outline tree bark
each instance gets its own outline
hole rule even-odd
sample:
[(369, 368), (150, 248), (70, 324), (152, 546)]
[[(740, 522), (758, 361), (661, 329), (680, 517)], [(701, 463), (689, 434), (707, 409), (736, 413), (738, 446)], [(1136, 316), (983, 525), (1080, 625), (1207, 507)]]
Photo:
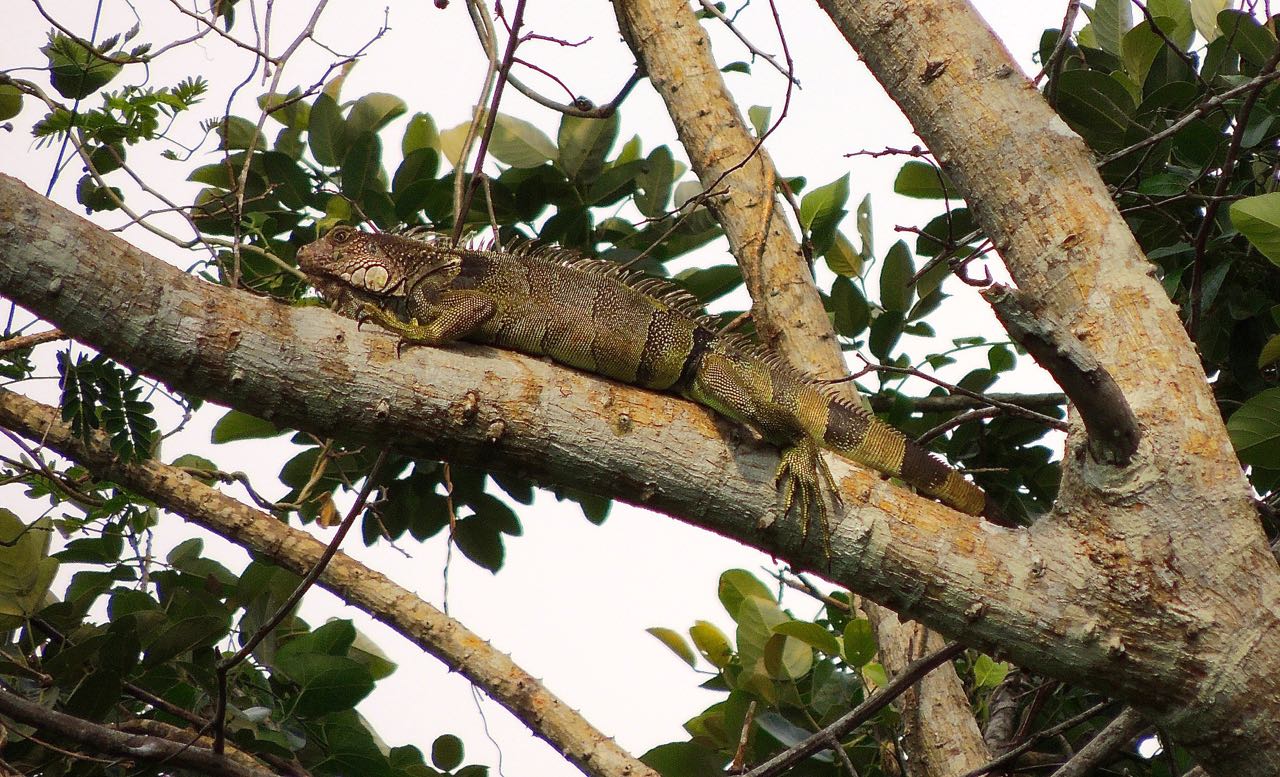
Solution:
[[(827, 379), (845, 378), (848, 368), (799, 243), (785, 217), (785, 206), (777, 191), (779, 176), (767, 153), (750, 131), (724, 81), (707, 36), (688, 3), (681, 0), (616, 0), (615, 6), (624, 35), (665, 104), (696, 175), (705, 189), (725, 188), (729, 194), (710, 201), (741, 268), (753, 303), (753, 318), (764, 339), (804, 373)], [(961, 682), (950, 664), (927, 675), (919, 690), (898, 702), (912, 736), (906, 744), (912, 754), (919, 748), (951, 756), (942, 763), (912, 756), (907, 763), (913, 777), (943, 776), (950, 770), (973, 768), (989, 760)], [(910, 645), (928, 638), (923, 629), (905, 623), (872, 601), (860, 602), (874, 624), (881, 662), (892, 677), (902, 672), (912, 658)], [(840, 387), (849, 399), (866, 405), (850, 380)], [(944, 640), (934, 634), (930, 643), (939, 648)]]
[(1095, 561), (1101, 576), (1088, 584), (1095, 593), (1080, 621), (1060, 624), (1068, 641), (1088, 640), (1105, 648), (1103, 664), (1157, 662), (1183, 666), (1183, 675), (1144, 695), (1129, 687), (1113, 688), (1195, 753), (1209, 773), (1227, 775), (1273, 774), (1280, 769), (1280, 621), (1280, 571), (1269, 554), (1242, 474), (1200, 364), (1171, 303), (1149, 272), (1150, 267), (1109, 197), (1083, 141), (1055, 115), (978, 14), (962, 0), (818, 0), (909, 119), (972, 208), (1021, 289), (1041, 302), (1048, 317), (1064, 323), (1116, 380), (1145, 434), (1135, 459), (1123, 469), (1091, 461), (1079, 426), (1069, 437), (1061, 490), (1053, 516), (1034, 527), (1033, 535), (1057, 526), (1072, 533), (1062, 539)]

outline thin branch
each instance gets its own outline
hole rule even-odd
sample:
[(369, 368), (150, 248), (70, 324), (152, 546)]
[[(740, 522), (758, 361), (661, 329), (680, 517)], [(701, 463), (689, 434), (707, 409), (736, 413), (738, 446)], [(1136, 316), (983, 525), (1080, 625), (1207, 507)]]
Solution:
[(1058, 431), (1067, 431), (1069, 427), (1066, 423), (1018, 405), (997, 399), (995, 395), (984, 395), (944, 381), (914, 368), (872, 363), (864, 358), (865, 368), (848, 377), (823, 382), (834, 383), (855, 380), (870, 371), (884, 372), (920, 378), (946, 389), (952, 393), (962, 395), (982, 404), (1000, 408), (1011, 414), (1037, 421)]
[(361, 513), (374, 486), (375, 479), (388, 455), (385, 447), (379, 454), (365, 478), (365, 482), (352, 507), (323, 553), (303, 579), (270, 619), (265, 622), (252, 637), (245, 641), (240, 650), (232, 656), (220, 662), (217, 668), (218, 695), (216, 712), (214, 718), (214, 752), (222, 753), (224, 744), (224, 729), (227, 699), (227, 678), (229, 671), (246, 659), (258, 645), (292, 613), (304, 595), (318, 579), (334, 556), (353, 525), (356, 517)]
[(73, 716), (51, 710), (39, 704), (28, 701), (6, 690), (0, 690), (0, 712), (16, 721), (36, 727), (40, 731), (52, 733), (95, 751), (134, 761), (189, 769), (216, 777), (276, 777), (275, 772), (242, 764), (207, 749), (185, 745), (162, 738), (119, 731)]
[(48, 331), (15, 337), (5, 340), (0, 340), (0, 356), (34, 346), (62, 339), (67, 336), (56, 328)]
[(886, 412), (903, 403), (914, 413), (954, 412), (990, 407), (1016, 406), (1032, 410), (1049, 410), (1061, 407), (1068, 402), (1066, 395), (1060, 392), (1031, 394), (1001, 393), (985, 394), (975, 397), (958, 394), (950, 394), (938, 396), (906, 397), (900, 395), (876, 394), (868, 397), (872, 409), (878, 412)]
[(1023, 754), (1030, 750), (1037, 741), (1055, 736), (1085, 722), (1099, 714), (1108, 707), (1114, 705), (1114, 701), (1105, 701), (1092, 706), (1081, 713), (1054, 726), (1043, 730), (1016, 747), (978, 768), (966, 773), (960, 777), (980, 777), (1015, 762)]
[(1238, 95), (1243, 94), (1280, 78), (1280, 71), (1264, 72), (1244, 83), (1207, 100), (1163, 130), (1131, 145), (1103, 157), (1095, 163), (1100, 168), (1135, 151), (1158, 143), (1172, 136), (1197, 119), (1211, 112)]
[(704, 10), (722, 22), (729, 31), (735, 35), (750, 52), (754, 56), (763, 59), (781, 74), (792, 82), (796, 87), (800, 87), (800, 83), (791, 70), (780, 65), (772, 55), (755, 46), (747, 36), (710, 0), (699, 0)]
[(1077, 752), (1060, 768), (1053, 773), (1051, 777), (1086, 777), (1091, 774), (1119, 749), (1125, 746), (1134, 738), (1150, 727), (1149, 723), (1131, 707), (1127, 707), (1089, 742)]
[(829, 748), (833, 739), (839, 741), (891, 703), (932, 670), (960, 654), (966, 648), (958, 643), (950, 643), (939, 650), (908, 665), (898, 677), (878, 690), (851, 711), (823, 729), (746, 773), (743, 777), (777, 777), (817, 752)]
[[(318, 581), (320, 586), (380, 621), (475, 684), (590, 776), (603, 777), (624, 773), (637, 777), (658, 777), (656, 773), (631, 756), (543, 686), (538, 680), (467, 628), (384, 575), (338, 552), (323, 569)], [(131, 463), (119, 461), (105, 435), (95, 432), (87, 440), (79, 438), (59, 416), (58, 409), (0, 389), (0, 424), (85, 466), (98, 477), (116, 482), (191, 522), (202, 526), (302, 576), (317, 567), (327, 547), (304, 531), (293, 528), (214, 489), (178, 469), (153, 460)]]

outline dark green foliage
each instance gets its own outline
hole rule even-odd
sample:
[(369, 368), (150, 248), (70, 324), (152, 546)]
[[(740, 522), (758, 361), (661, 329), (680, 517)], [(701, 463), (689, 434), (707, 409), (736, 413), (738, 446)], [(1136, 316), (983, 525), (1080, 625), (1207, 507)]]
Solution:
[(143, 389), (136, 374), (129, 375), (101, 354), (91, 359), (81, 354), (73, 365), (67, 353), (61, 351), (58, 355), (59, 386), (62, 390), (62, 419), (71, 423), (79, 435), (86, 436), (92, 431), (100, 428), (110, 436), (112, 448), (125, 461), (147, 458), (154, 443), (157, 425), (150, 415), (153, 409), (151, 404), (140, 397)]

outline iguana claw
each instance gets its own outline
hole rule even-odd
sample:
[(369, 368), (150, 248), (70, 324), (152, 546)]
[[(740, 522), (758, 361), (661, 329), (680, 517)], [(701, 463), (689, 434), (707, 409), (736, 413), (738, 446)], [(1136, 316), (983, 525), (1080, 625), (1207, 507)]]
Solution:
[(793, 508), (797, 508), (802, 523), (801, 546), (806, 543), (811, 522), (816, 517), (820, 526), (825, 556), (830, 562), (831, 554), (828, 496), (837, 507), (841, 504), (838, 489), (826, 463), (821, 457), (815, 443), (807, 438), (783, 450), (775, 477), (775, 486), (780, 490), (784, 516), (790, 514)]

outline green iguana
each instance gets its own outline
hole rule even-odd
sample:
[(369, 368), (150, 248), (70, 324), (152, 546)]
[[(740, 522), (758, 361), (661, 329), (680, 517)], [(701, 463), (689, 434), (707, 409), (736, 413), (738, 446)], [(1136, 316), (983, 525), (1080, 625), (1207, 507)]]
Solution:
[(818, 450), (824, 448), (894, 477), (958, 510), (996, 520), (997, 513), (986, 494), (933, 455), (869, 413), (838, 398), (754, 346), (721, 336), (709, 328), (699, 301), (673, 284), (563, 249), (528, 245), (499, 249), (491, 245), (450, 246), (445, 235), (370, 234), (342, 225), (298, 251), (299, 266), (319, 291), (344, 314), (375, 322), (400, 336), (402, 344), (443, 345), (459, 338), (550, 358), (559, 363), (641, 387), (676, 393), (750, 427), (782, 450), (775, 483), (781, 492), (784, 515), (798, 507), (805, 536), (816, 514), (827, 538), (825, 488), (838, 500), (838, 490)]

